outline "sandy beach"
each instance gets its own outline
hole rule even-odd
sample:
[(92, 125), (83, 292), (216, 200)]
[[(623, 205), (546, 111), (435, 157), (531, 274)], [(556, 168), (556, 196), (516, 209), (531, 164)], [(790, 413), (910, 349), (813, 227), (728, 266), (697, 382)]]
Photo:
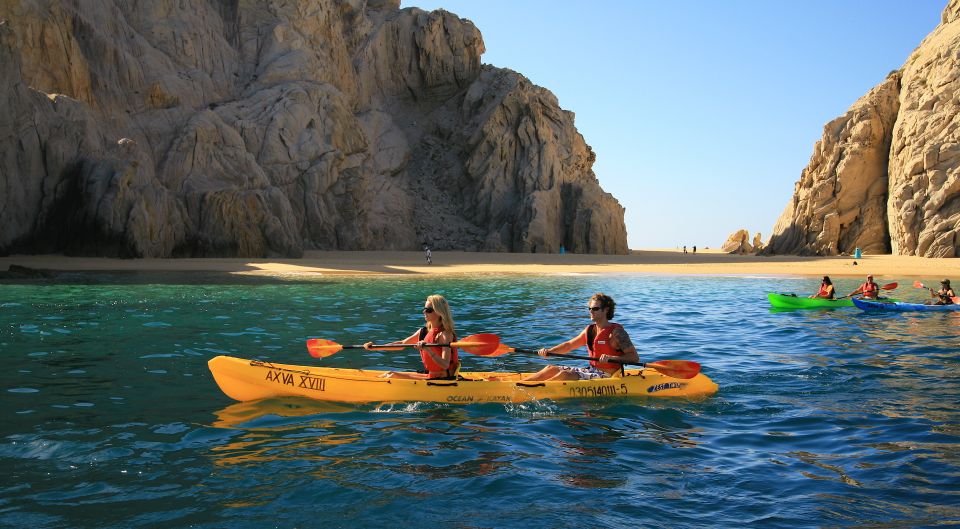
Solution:
[(249, 275), (290, 276), (325, 274), (498, 274), (578, 274), (633, 273), (681, 275), (761, 275), (858, 277), (872, 274), (879, 278), (949, 278), (960, 281), (960, 259), (931, 259), (911, 256), (867, 255), (858, 260), (848, 257), (820, 257), (731, 255), (715, 250), (700, 251), (696, 254), (671, 249), (635, 250), (629, 255), (524, 254), (434, 251), (432, 265), (426, 265), (423, 252), (381, 251), (312, 251), (297, 259), (196, 258), (188, 259), (118, 259), (45, 255), (16, 255), (0, 258), (0, 271), (6, 271), (11, 264), (42, 270), (80, 272), (128, 271), (215, 272)]

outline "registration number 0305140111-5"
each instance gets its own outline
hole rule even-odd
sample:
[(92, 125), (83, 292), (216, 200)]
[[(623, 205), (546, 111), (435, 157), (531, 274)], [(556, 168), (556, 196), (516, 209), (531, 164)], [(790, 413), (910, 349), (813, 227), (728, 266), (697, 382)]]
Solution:
[(571, 397), (593, 397), (622, 396), (628, 394), (628, 389), (626, 384), (621, 383), (620, 386), (613, 384), (597, 386), (577, 387), (570, 387), (569, 392)]

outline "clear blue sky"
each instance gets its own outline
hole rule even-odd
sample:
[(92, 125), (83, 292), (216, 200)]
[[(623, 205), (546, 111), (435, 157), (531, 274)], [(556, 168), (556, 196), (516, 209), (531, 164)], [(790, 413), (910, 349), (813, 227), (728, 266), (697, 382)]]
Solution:
[(808, 0), (793, 2), (770, 0), (680, 1), (626, 0), (591, 2), (568, 0), (403, 0), (402, 7), (442, 8), (473, 22), (483, 35), (486, 49), (482, 62), (515, 70), (556, 94), (562, 108), (576, 113), (576, 126), (597, 155), (594, 170), (602, 186), (625, 206), (629, 246), (633, 249), (682, 246), (718, 247), (732, 231), (745, 228), (767, 240), (826, 124), (896, 69), (938, 24), (947, 0)]

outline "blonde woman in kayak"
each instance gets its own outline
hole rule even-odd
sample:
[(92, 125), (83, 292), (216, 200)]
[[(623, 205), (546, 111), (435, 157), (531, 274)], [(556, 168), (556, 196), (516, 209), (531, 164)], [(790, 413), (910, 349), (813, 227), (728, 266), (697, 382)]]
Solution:
[[(422, 311), (426, 324), (404, 340), (392, 343), (398, 344), (415, 345), (420, 351), (421, 359), (424, 365), (424, 370), (416, 373), (404, 373), (390, 372), (383, 375), (388, 378), (445, 379), (455, 378), (460, 365), (457, 348), (453, 347), (422, 347), (426, 343), (450, 343), (456, 340), (455, 325), (447, 300), (441, 295), (431, 295), (426, 298)], [(370, 350), (373, 342), (366, 342), (363, 347)]]
[(629, 363), (639, 363), (639, 358), (635, 347), (623, 327), (610, 321), (615, 315), (615, 303), (612, 298), (602, 293), (596, 293), (589, 299), (587, 307), (591, 321), (589, 325), (575, 337), (567, 341), (549, 348), (539, 349), (538, 354), (543, 357), (553, 354), (564, 354), (586, 345), (593, 359), (588, 367), (547, 366), (540, 371), (524, 379), (532, 381), (559, 380), (579, 380), (612, 377), (622, 372), (623, 364), (609, 361), (613, 359)]

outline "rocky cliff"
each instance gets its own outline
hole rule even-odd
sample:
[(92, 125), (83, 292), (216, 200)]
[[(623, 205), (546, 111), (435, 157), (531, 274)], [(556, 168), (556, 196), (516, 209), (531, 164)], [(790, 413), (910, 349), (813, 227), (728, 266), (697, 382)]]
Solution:
[(935, 257), (960, 257), (960, 0), (951, 0), (943, 12), (941, 23), (910, 56), (903, 68), (890, 74), (887, 79), (853, 104), (844, 115), (828, 123), (795, 187), (794, 195), (777, 222), (765, 253), (789, 253), (831, 255), (850, 253), (858, 246), (868, 253), (889, 253)]
[(43, 252), (133, 257), (300, 255), (304, 249), (419, 249), (423, 241), (442, 249), (555, 252), (627, 253), (624, 209), (601, 188), (592, 170), (594, 155), (574, 126), (574, 115), (560, 108), (554, 95), (515, 72), (482, 65), (483, 39), (473, 24), (445, 11), (400, 10), (398, 0), (210, 0), (198, 3), (168, 0), (0, 0), (0, 128), (0, 253)]

